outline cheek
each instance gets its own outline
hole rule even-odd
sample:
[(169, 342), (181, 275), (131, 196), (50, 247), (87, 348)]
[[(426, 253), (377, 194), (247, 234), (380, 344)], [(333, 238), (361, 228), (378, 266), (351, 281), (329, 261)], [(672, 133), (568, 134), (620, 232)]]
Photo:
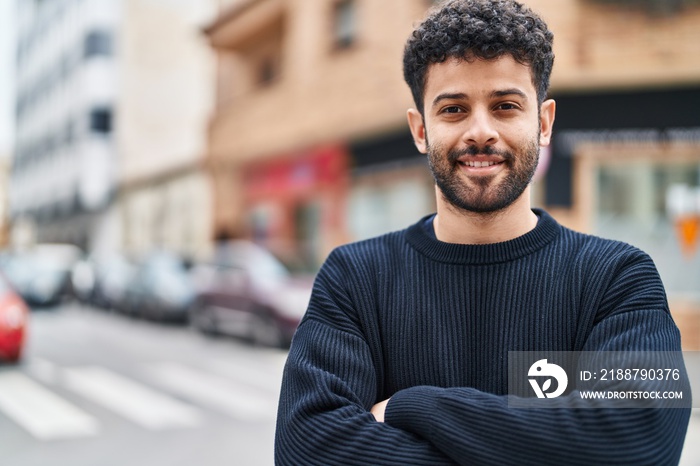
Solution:
[(443, 127), (435, 126), (425, 130), (425, 139), (427, 144), (437, 145), (450, 148), (459, 142), (459, 135), (457, 131), (444, 128)]
[(535, 144), (539, 146), (540, 138), (540, 126), (534, 127), (527, 125), (529, 126), (523, 126), (516, 129), (511, 129), (510, 133), (501, 133), (501, 136), (510, 147), (515, 150), (523, 150)]

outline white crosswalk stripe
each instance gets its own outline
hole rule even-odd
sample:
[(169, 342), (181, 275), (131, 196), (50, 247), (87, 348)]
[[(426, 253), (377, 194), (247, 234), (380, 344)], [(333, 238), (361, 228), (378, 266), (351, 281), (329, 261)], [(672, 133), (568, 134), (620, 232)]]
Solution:
[(273, 394), (263, 392), (258, 388), (225, 377), (186, 367), (179, 364), (169, 363), (162, 363), (149, 366), (147, 372), (155, 383), (186, 398), (210, 408), (244, 420), (269, 419), (274, 417), (278, 402)]
[(52, 385), (57, 383), (60, 371), (55, 364), (42, 358), (33, 358), (26, 364), (26, 370), (31, 376), (45, 384)]
[(201, 415), (196, 409), (143, 385), (100, 367), (85, 367), (64, 369), (64, 382), (66, 387), (99, 404), (146, 428), (155, 430), (182, 427), (195, 427), (201, 422)]
[(260, 368), (260, 366), (250, 362), (238, 361), (210, 360), (212, 361), (206, 361), (206, 368), (211, 371), (249, 386), (253, 386), (265, 391), (276, 394), (280, 390), (282, 379), (282, 367), (276, 372), (272, 372)]
[(35, 437), (43, 440), (91, 436), (99, 432), (99, 424), (96, 419), (58, 396), (26, 376), (17, 372), (0, 373), (0, 410)]
[[(99, 414), (91, 413), (98, 405), (145, 429), (156, 431), (186, 428), (195, 428), (204, 424), (208, 412), (222, 414), (236, 420), (272, 420), (276, 413), (281, 375), (281, 363), (276, 363), (268, 367), (260, 367), (249, 361), (209, 360), (198, 369), (182, 363), (171, 362), (151, 363), (140, 366), (141, 371), (134, 371), (135, 377), (125, 375), (98, 365), (64, 367), (46, 359), (32, 358), (19, 367), (0, 371), (0, 418), (4, 415), (39, 440), (85, 437), (104, 434), (108, 423), (100, 423)], [(89, 401), (81, 404), (80, 399)]]

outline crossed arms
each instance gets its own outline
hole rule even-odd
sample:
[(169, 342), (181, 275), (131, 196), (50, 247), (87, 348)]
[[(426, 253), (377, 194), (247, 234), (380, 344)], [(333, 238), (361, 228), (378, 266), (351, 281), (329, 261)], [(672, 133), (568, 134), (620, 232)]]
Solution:
[[(367, 333), (366, 324), (353, 313), (356, 304), (333, 278), (322, 272), (318, 278), (308, 313), (298, 330), (286, 365), (280, 401), (275, 451), (276, 463), (280, 465), (422, 465), (469, 464), (677, 464), (690, 414), (690, 409), (584, 409), (571, 397), (560, 397), (561, 408), (524, 410), (509, 408), (506, 397), (467, 387), (412, 386), (381, 397), (385, 370), (377, 365), (381, 358), (377, 333)], [(615, 297), (617, 310), (597, 322), (588, 336), (583, 351), (628, 351), (632, 350), (679, 351), (679, 332), (667, 311), (657, 306), (641, 306), (632, 292), (629, 299)]]

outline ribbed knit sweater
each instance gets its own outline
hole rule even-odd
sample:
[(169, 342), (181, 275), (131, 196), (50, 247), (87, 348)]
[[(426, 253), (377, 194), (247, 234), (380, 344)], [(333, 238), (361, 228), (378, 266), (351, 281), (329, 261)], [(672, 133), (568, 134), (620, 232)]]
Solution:
[[(539, 218), (536, 228), (521, 237), (497, 244), (463, 245), (440, 242), (426, 227), (431, 221), (425, 218), (408, 229), (334, 249), (318, 273), (308, 310), (295, 335), (285, 368), (277, 422), (275, 456), (277, 465), (416, 465), (473, 464), (477, 465), (678, 464), (691, 410), (687, 409), (579, 409), (575, 406), (547, 409), (512, 409), (506, 401), (508, 351), (680, 351), (680, 334), (670, 315), (662, 282), (650, 257), (630, 245), (570, 231), (542, 210), (534, 210)], [(375, 403), (390, 398), (383, 423), (377, 422), (369, 411)]]

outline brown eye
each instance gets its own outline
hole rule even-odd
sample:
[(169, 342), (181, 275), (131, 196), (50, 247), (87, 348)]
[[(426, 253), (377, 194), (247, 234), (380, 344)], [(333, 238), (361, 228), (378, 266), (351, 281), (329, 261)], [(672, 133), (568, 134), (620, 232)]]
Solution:
[(503, 104), (499, 104), (496, 108), (498, 110), (514, 110), (518, 108), (517, 105), (510, 103), (501, 103)]
[(443, 111), (445, 113), (458, 113), (462, 112), (462, 109), (460, 107), (454, 106), (448, 106), (450, 107), (446, 107)]

